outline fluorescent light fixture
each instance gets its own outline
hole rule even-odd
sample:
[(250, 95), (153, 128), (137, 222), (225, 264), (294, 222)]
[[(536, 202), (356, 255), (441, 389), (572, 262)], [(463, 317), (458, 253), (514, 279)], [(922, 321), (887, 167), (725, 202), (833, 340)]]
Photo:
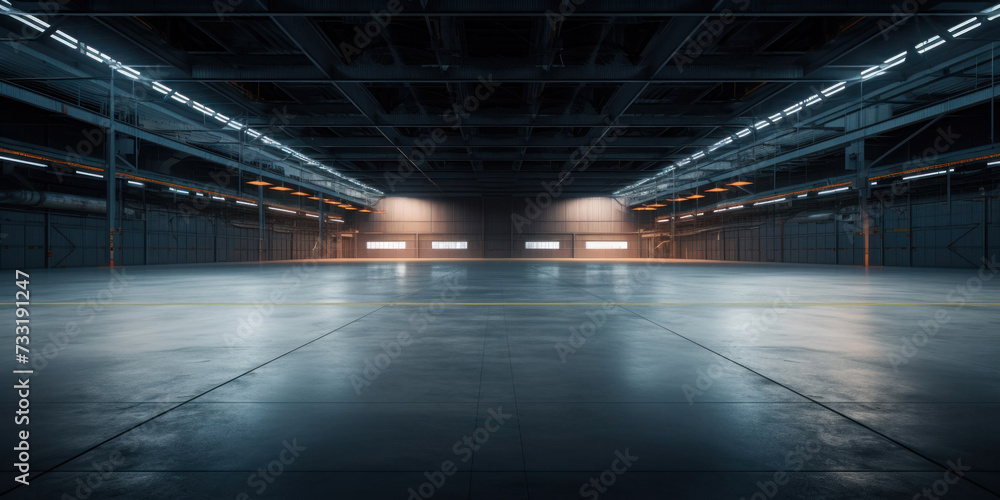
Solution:
[(744, 129), (738, 132), (737, 131), (737, 136), (741, 138), (751, 134), (751, 130), (749, 129)]
[(255, 203), (247, 202), (240, 200), (236, 200), (237, 205), (238, 204), (250, 206), (255, 206), (256, 208), (257, 204)]
[(899, 65), (905, 62), (906, 58), (907, 52), (903, 52), (891, 58), (886, 60), (880, 67), (884, 71)]
[(783, 111), (786, 115), (790, 115), (796, 113), (802, 109), (802, 103), (798, 103), (786, 109)]
[(728, 209), (716, 209), (718, 210), (714, 210), (713, 213), (717, 213), (726, 211)]
[(951, 170), (944, 170), (933, 172), (903, 177), (902, 181), (903, 180), (909, 180), (927, 177), (945, 174), (954, 169)]
[(726, 210), (736, 210), (744, 208), (744, 205), (740, 205), (736, 206), (730, 207)]
[(915, 48), (920, 55), (931, 50), (947, 42), (946, 40), (937, 35), (916, 45)]
[(705, 155), (704, 151), (700, 151), (691, 156), (691, 159), (696, 160), (701, 158), (705, 156)]
[(189, 102), (190, 98), (187, 97), (182, 94), (176, 93), (170, 95), (171, 98), (177, 101), (185, 104)]
[(214, 200), (223, 201), (225, 201), (225, 198), (223, 197), (216, 196), (212, 196), (210, 197)]
[(188, 191), (174, 188), (170, 186), (169, 191), (180, 194), (184, 194), (185, 195), (190, 194)]
[(56, 30), (51, 36), (53, 38), (57, 41), (61, 43), (74, 50), (78, 49), (78, 40), (71, 36), (60, 30)]
[(981, 24), (976, 17), (972, 17), (948, 29), (948, 32), (951, 33), (951, 36), (956, 37), (968, 32), (981, 26)]
[(867, 80), (874, 77), (884, 74), (880, 65), (878, 66), (873, 66), (861, 72), (862, 80)]
[(905, 60), (907, 53), (906, 51), (905, 51), (891, 57), (885, 61), (883, 61), (887, 64), (891, 64), (902, 60), (905, 61)]
[(816, 194), (820, 195), (824, 195), (839, 192), (845, 191), (849, 189), (849, 185), (844, 187), (838, 188), (830, 190), (822, 191), (821, 191)]
[[(987, 13), (996, 12), (999, 7), (1000, 9), (1000, 4), (996, 5), (997, 6), (992, 7), (983, 13)], [(992, 21), (998, 17), (1000, 17), (1000, 12), (998, 12), (988, 17), (987, 21)]]
[(799, 195), (798, 194), (797, 198), (801, 198), (808, 197), (808, 193), (803, 194)]
[(771, 123), (766, 121), (763, 121), (759, 122), (754, 126), (757, 131), (761, 130), (771, 125)]
[(204, 197), (204, 194), (199, 192), (195, 192), (195, 195), (200, 197)]
[(4, 156), (0, 156), (0, 160), (8, 161), (34, 166), (45, 168), (47, 167), (47, 165), (40, 163)]
[(699, 216), (703, 216), (705, 214), (703, 213), (698, 213), (695, 215)]
[(76, 169), (75, 173), (81, 175), (97, 178), (103, 179), (103, 175), (93, 173), (85, 171), (77, 170)]
[(771, 122), (776, 124), (781, 121), (784, 117), (779, 113), (775, 113), (777, 114), (772, 115), (768, 118)]
[(995, 162), (990, 162), (986, 164), (989, 166), (991, 166), (1000, 165), (1000, 161), (993, 161)]
[(120, 66), (114, 69), (118, 72), (129, 78), (133, 79), (137, 79), (140, 77), (140, 73), (136, 70), (127, 66)]
[(158, 82), (152, 82), (152, 88), (158, 92), (162, 93), (163, 94), (169, 94), (173, 90), (169, 88)]
[(214, 110), (211, 109), (207, 107), (196, 101), (192, 103), (192, 107), (201, 112), (208, 115), (211, 115), (215, 113)]
[(297, 212), (290, 210), (274, 207), (266, 207), (270, 210), (278, 211), (286, 213), (296, 214)]
[(678, 166), (683, 166), (689, 164), (691, 161), (691, 159), (685, 159), (677, 163)]
[(238, 130), (242, 129), (242, 127), (239, 123), (232, 121), (230, 121), (224, 126), (229, 127)]
[(307, 217), (315, 218), (319, 218), (319, 216), (315, 214), (311, 214), (307, 213), (304, 215)]
[(821, 91), (821, 92), (825, 97), (829, 97), (846, 89), (846, 82), (838, 82), (838, 83)]
[(982, 25), (982, 23), (978, 22), (974, 24), (958, 32), (957, 32), (952, 35), (953, 37), (957, 37), (965, 34), (975, 29), (976, 29)]
[(822, 99), (819, 94), (815, 94), (817, 95), (810, 96), (805, 102), (805, 106), (811, 106), (822, 101)]
[(786, 200), (787, 199), (783, 197), (778, 199), (759, 202), (754, 204), (754, 206), (771, 204), (781, 202)]
[(878, 185), (878, 182), (876, 181), (874, 181), (869, 184), (873, 186), (875, 185)]
[(834, 214), (828, 213), (822, 213), (820, 214), (815, 214), (807, 216), (810, 218), (826, 217)]
[(20, 22), (38, 31), (43, 32), (47, 29), (50, 25), (42, 21), (36, 17), (31, 15), (25, 15), (12, 15), (11, 17)]
[(140, 187), (144, 187), (144, 183), (130, 180), (126, 182), (128, 183), (126, 184)]
[(693, 215), (689, 214), (688, 215), (682, 216), (681, 215), (680, 219), (685, 219), (693, 217)]
[(213, 117), (217, 120), (224, 123), (227, 123), (232, 120), (228, 117), (220, 113), (218, 113)]
[(660, 223), (666, 222), (670, 221), (670, 218), (664, 218), (662, 219), (658, 219), (657, 222)]

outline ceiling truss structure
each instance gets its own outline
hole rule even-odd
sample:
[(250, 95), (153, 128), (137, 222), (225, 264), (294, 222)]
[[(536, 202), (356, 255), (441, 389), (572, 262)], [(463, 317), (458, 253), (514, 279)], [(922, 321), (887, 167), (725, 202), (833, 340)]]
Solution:
[[(760, 171), (807, 168), (843, 175), (842, 140), (851, 133), (844, 120), (859, 107), (885, 106), (886, 116), (913, 115), (927, 98), (952, 99), (977, 90), (1000, 23), (986, 23), (989, 2), (924, 1), (915, 12), (903, 12), (893, 2), (869, 0), (835, 2), (651, 0), (565, 2), (537, 0), (457, 1), (327, 1), (301, 0), (214, 2), (183, 0), (160, 5), (112, 0), (75, 0), (47, 13), (34, 2), (7, 2), (21, 13), (32, 13), (52, 27), (45, 33), (9, 38), (4, 55), (36, 59), (34, 64), (4, 64), (0, 76), (9, 84), (68, 101), (73, 91), (98, 95), (107, 78), (106, 67), (72, 52), (47, 35), (55, 28), (101, 45), (101, 49), (186, 97), (236, 118), (300, 156), (289, 157), (251, 137), (247, 145), (319, 176), (319, 163), (387, 195), (536, 194), (544, 182), (559, 181), (569, 195), (621, 195), (637, 202)], [(239, 133), (198, 117), (190, 105), (163, 97), (143, 101), (142, 106), (160, 111), (134, 125), (151, 133), (189, 144), (204, 144), (207, 133), (218, 150), (240, 145)], [(848, 82), (848, 90), (827, 99), (810, 116), (799, 116), (748, 137), (737, 135), (776, 112), (838, 82)], [(906, 63), (860, 85), (862, 70), (900, 52), (909, 53)], [(729, 144), (703, 159), (676, 167), (676, 172), (642, 184), (665, 169), (731, 138)], [(958, 36), (948, 28), (974, 15), (985, 23), (972, 35)], [(915, 45), (936, 35), (947, 43), (931, 52), (917, 53)], [(11, 33), (25, 31), (9, 16), (0, 20)]]

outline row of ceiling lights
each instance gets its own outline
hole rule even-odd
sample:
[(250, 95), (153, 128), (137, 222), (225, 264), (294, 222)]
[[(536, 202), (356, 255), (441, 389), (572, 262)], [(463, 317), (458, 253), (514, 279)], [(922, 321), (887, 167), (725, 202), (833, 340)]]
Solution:
[(22, 13), (13, 7), (9, 0), (0, 0), (0, 12), (41, 33), (50, 32), (49, 36), (54, 40), (77, 52), (109, 67), (127, 78), (147, 84), (155, 91), (195, 110), (222, 123), (221, 125), (246, 134), (253, 140), (259, 140), (266, 145), (276, 148), (308, 165), (321, 169), (374, 194), (383, 195), (383, 192), (345, 175), (328, 166), (324, 165), (268, 136), (204, 105), (161, 83), (144, 76), (137, 70), (120, 62), (108, 55), (58, 29), (53, 30), (51, 25), (35, 16)]
[(293, 188), (282, 185), (276, 185), (270, 182), (262, 180), (256, 180), (252, 181), (248, 181), (247, 184), (257, 186), (268, 187), (268, 189), (283, 192), (287, 192), (291, 195), (308, 197), (309, 200), (322, 201), (327, 204), (334, 205), (347, 210), (356, 210), (361, 213), (375, 213), (382, 214), (387, 213), (383, 210), (374, 210), (367, 208), (358, 208), (353, 206), (345, 201), (338, 201), (328, 198), (324, 199), (306, 192), (298, 191)]
[[(909, 181), (949, 174), (955, 172), (955, 168), (949, 168), (956, 165), (987, 161), (986, 168), (1000, 167), (1000, 153), (955, 161), (876, 176), (868, 178), (869, 185), (874, 186), (879, 185), (879, 180), (895, 177), (899, 177), (901, 181)], [(792, 196), (797, 199), (806, 198), (813, 192), (820, 196), (851, 190), (851, 182), (844, 182), (838, 184), (769, 196), (737, 205), (723, 206), (714, 210), (713, 213), (742, 209), (748, 204), (752, 206), (760, 206), (789, 201)], [(680, 216), (676, 219), (686, 219), (695, 216), (702, 216), (706, 212), (700, 212)], [(643, 207), (662, 207), (667, 206), (660, 204), (650, 204)], [(657, 219), (657, 222), (669, 222), (671, 217)], [(656, 210), (656, 208), (643, 208), (637, 207), (632, 210)]]
[[(75, 174), (86, 177), (105, 179), (104, 169), (62, 161), (12, 150), (0, 149), (0, 151), (14, 156), (0, 155), (0, 161), (16, 163), (41, 168), (48, 168), (50, 163), (57, 163), (85, 169), (86, 170), (75, 169)], [(137, 176), (119, 172), (115, 175), (125, 179), (127, 186), (138, 188), (145, 188), (147, 182), (167, 186), (167, 191), (176, 195), (189, 195), (199, 197), (206, 197), (216, 201), (227, 201), (226, 197), (222, 194), (182, 185)], [(338, 206), (347, 210), (356, 210), (362, 213), (387, 213), (382, 210), (373, 210), (366, 208), (359, 209), (345, 202), (337, 202), (331, 199), (323, 199), (326, 203)], [(230, 196), (236, 204), (255, 207), (259, 205), (250, 199)], [(270, 205), (266, 207), (270, 210), (299, 215), (299, 212), (278, 206)], [(304, 192), (297, 191), (289, 194), (307, 196), (314, 201), (322, 199)], [(271, 186), (274, 184), (264, 181), (251, 181), (247, 184), (262, 186)], [(276, 186), (271, 188), (278, 191), (295, 191), (290, 187)], [(329, 216), (328, 220), (335, 222), (345, 222), (338, 217)], [(317, 214), (302, 212), (306, 217), (319, 218)]]
[[(620, 196), (647, 183), (660, 178), (677, 168), (696, 162), (722, 147), (748, 136), (755, 131), (759, 131), (793, 116), (803, 109), (814, 105), (846, 89), (849, 82), (841, 81), (771, 116), (737, 132), (733, 135), (725, 138), (708, 148), (708, 152), (703, 150), (666, 167), (659, 174), (641, 180), (617, 191), (612, 195)], [(986, 21), (993, 21), (1000, 17), (1000, 3), (957, 24), (948, 29), (948, 36), (953, 39), (965, 35), (982, 26), (984, 16)], [(860, 72), (860, 78), (851, 83), (868, 80), (886, 74), (886, 71), (905, 62), (909, 51), (904, 51)], [(936, 35), (915, 45), (914, 49), (919, 54), (923, 54), (946, 43), (948, 40)]]
[[(687, 200), (695, 200), (707, 197), (701, 194), (696, 190), (694, 194), (682, 196), (676, 196), (673, 198), (666, 198), (662, 201), (669, 202), (679, 202)], [(654, 200), (654, 203), (650, 204), (644, 204), (633, 208), (632, 210), (640, 211), (649, 210), (656, 210), (657, 208), (666, 207), (667, 205), (659, 202), (659, 200)], [(753, 183), (751, 182), (740, 180), (725, 184), (728, 186), (737, 186), (735, 187), (750, 185)], [(704, 192), (718, 193), (730, 191), (728, 190), (730, 189), (719, 186), (708, 189)]]

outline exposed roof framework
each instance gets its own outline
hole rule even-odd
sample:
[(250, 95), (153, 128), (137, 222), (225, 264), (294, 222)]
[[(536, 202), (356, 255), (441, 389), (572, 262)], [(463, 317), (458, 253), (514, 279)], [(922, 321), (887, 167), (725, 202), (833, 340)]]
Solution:
[[(412, 1), (126, 2), (122, 0), (71, 1), (48, 13), (35, 2), (4, 2), (8, 15), (2, 26), (16, 33), (5, 46), (0, 74), (8, 84), (99, 111), (109, 75), (107, 57), (120, 63), (116, 85), (127, 93), (134, 78), (149, 88), (134, 119), (137, 129), (218, 154), (251, 159), (270, 171), (288, 169), (361, 199), (384, 194), (437, 195), (536, 193), (547, 182), (571, 194), (616, 194), (640, 201), (759, 171), (805, 168), (831, 176), (844, 174), (843, 146), (856, 136), (850, 117), (861, 107), (879, 110), (867, 124), (908, 116), (872, 137), (890, 146), (907, 135), (906, 127), (934, 118), (926, 108), (936, 102), (964, 97), (991, 81), (992, 42), (1000, 29), (989, 2), (923, 1), (913, 13), (887, 1), (804, 2), (751, 0), (715, 1)], [(957, 112), (989, 100), (981, 95), (938, 112)], [(101, 50), (87, 59), (87, 45)]]

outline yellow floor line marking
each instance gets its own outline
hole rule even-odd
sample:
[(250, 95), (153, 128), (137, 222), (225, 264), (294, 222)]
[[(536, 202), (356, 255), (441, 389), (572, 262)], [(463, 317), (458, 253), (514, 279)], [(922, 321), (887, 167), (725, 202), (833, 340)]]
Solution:
[[(280, 303), (262, 302), (205, 302), (201, 303), (189, 302), (104, 302), (31, 302), (29, 306), (79, 306), (83, 305), (104, 306), (251, 306), (264, 305), (287, 306), (601, 306), (605, 305), (622, 306), (771, 306), (778, 305), (801, 306), (1000, 306), (1000, 302), (830, 302), (750, 302), (442, 302), (284, 302)], [(0, 303), (4, 306), (14, 306), (14, 303)]]

